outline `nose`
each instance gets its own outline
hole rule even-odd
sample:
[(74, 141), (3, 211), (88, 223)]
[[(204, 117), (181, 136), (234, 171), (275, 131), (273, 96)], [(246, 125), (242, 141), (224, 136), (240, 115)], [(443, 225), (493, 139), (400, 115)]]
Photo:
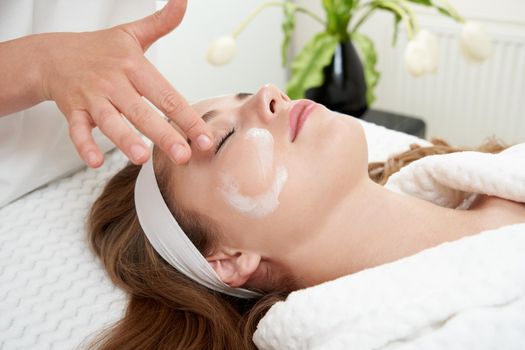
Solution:
[(272, 84), (266, 84), (258, 90), (258, 92), (249, 100), (254, 104), (249, 107), (254, 109), (260, 118), (267, 122), (275, 118), (278, 114), (286, 105), (288, 101), (290, 101), (289, 97), (274, 85)]

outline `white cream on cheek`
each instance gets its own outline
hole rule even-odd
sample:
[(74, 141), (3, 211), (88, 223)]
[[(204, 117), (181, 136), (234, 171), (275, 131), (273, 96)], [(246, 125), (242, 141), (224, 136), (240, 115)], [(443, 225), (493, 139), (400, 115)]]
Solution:
[(246, 133), (245, 137), (256, 144), (257, 150), (257, 157), (259, 168), (259, 170), (262, 175), (263, 179), (267, 179), (271, 172), (273, 167), (273, 146), (274, 142), (273, 138), (271, 134), (268, 130), (264, 129), (256, 128), (251, 128)]
[[(274, 211), (279, 206), (279, 196), (283, 188), (288, 176), (288, 172), (284, 166), (277, 166), (274, 178), (269, 188), (262, 194), (255, 196), (246, 196), (241, 193), (238, 183), (233, 176), (226, 174), (222, 174), (222, 186), (220, 190), (226, 202), (235, 209), (244, 214), (251, 217), (258, 218), (264, 217)], [(251, 128), (246, 132), (245, 137), (256, 144), (256, 161), (258, 165), (258, 171), (262, 176), (263, 179), (267, 179), (271, 174), (273, 169), (273, 148), (274, 140), (269, 130), (257, 128)]]
[(240, 193), (237, 183), (231, 176), (225, 174), (223, 178), (223, 185), (222, 192), (225, 199), (233, 208), (246, 215), (255, 218), (261, 218), (271, 213), (278, 207), (279, 203), (278, 198), (287, 179), (288, 175), (286, 168), (282, 167), (277, 167), (276, 177), (272, 184), (271, 188), (264, 193), (253, 197), (245, 196)]

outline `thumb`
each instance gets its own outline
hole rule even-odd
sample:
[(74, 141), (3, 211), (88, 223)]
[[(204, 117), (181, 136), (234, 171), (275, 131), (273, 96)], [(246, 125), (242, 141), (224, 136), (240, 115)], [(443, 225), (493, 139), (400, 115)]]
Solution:
[(139, 43), (145, 51), (157, 40), (170, 32), (178, 26), (184, 17), (187, 5), (187, 0), (169, 0), (167, 4), (161, 9), (152, 14), (139, 20), (121, 25), (120, 27), (133, 36)]

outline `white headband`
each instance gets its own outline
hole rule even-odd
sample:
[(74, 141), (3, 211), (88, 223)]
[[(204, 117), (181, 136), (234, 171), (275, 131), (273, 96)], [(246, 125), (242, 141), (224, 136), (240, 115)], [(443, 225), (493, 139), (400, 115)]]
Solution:
[(136, 180), (134, 195), (136, 211), (141, 226), (150, 243), (163, 259), (180, 272), (203, 286), (222, 293), (241, 298), (253, 298), (262, 295), (253, 291), (240, 288), (234, 288), (224, 283), (183, 231), (169, 210), (160, 192), (153, 168), (153, 153), (147, 162), (143, 164)]

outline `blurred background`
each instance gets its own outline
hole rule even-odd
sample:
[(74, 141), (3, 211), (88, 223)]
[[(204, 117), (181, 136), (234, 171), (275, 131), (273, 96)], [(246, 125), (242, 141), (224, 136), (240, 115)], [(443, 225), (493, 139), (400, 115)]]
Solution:
[[(370, 107), (422, 119), (426, 124), (426, 138), (440, 137), (457, 146), (475, 146), (488, 137), (494, 135), (509, 143), (525, 141), (525, 0), (458, 0), (451, 2), (464, 17), (481, 23), (492, 38), (492, 56), (481, 65), (469, 65), (460, 55), (457, 38), (461, 29), (459, 24), (423, 7), (413, 6), (422, 28), (428, 29), (437, 36), (439, 44), (439, 67), (436, 73), (416, 78), (409, 74), (403, 64), (403, 53), (407, 43), (405, 30), (401, 30), (397, 45), (391, 47), (392, 14), (376, 12), (362, 27), (362, 31), (373, 39), (378, 55), (377, 67), (381, 75), (376, 91), (377, 100)], [(254, 92), (263, 84), (271, 82), (284, 90), (289, 73), (281, 66), (282, 12), (281, 8), (269, 8), (258, 15), (237, 40), (237, 53), (229, 64), (217, 68), (206, 61), (206, 52), (211, 42), (217, 37), (230, 34), (237, 26), (261, 1), (232, 0), (222, 1), (189, 1), (185, 19), (177, 30), (157, 43), (155, 49), (157, 65), (163, 74), (191, 101), (215, 95), (237, 92)], [(292, 55), (314, 34), (322, 30), (322, 26), (308, 17), (299, 15), (291, 47)], [(297, 4), (304, 6), (323, 17), (321, 0), (295, 0)], [(164, 5), (165, 1), (158, 1), (159, 8)]]
[[(230, 34), (245, 17), (264, 1), (229, 0), (225, 1), (205, 0), (193, 1), (189, 0), (183, 22), (175, 31), (155, 43), (157, 67), (191, 102), (215, 95), (242, 92), (254, 92), (262, 85), (270, 82), (283, 89), (286, 82), (286, 70), (281, 67), (280, 44), (282, 39), (281, 22), (283, 17), (281, 8), (270, 8), (258, 15), (255, 19), (238, 38), (237, 52), (232, 62), (224, 66), (216, 67), (207, 62), (206, 53), (212, 41), (219, 36)], [(166, 2), (157, 0), (157, 7), (161, 8)]]

